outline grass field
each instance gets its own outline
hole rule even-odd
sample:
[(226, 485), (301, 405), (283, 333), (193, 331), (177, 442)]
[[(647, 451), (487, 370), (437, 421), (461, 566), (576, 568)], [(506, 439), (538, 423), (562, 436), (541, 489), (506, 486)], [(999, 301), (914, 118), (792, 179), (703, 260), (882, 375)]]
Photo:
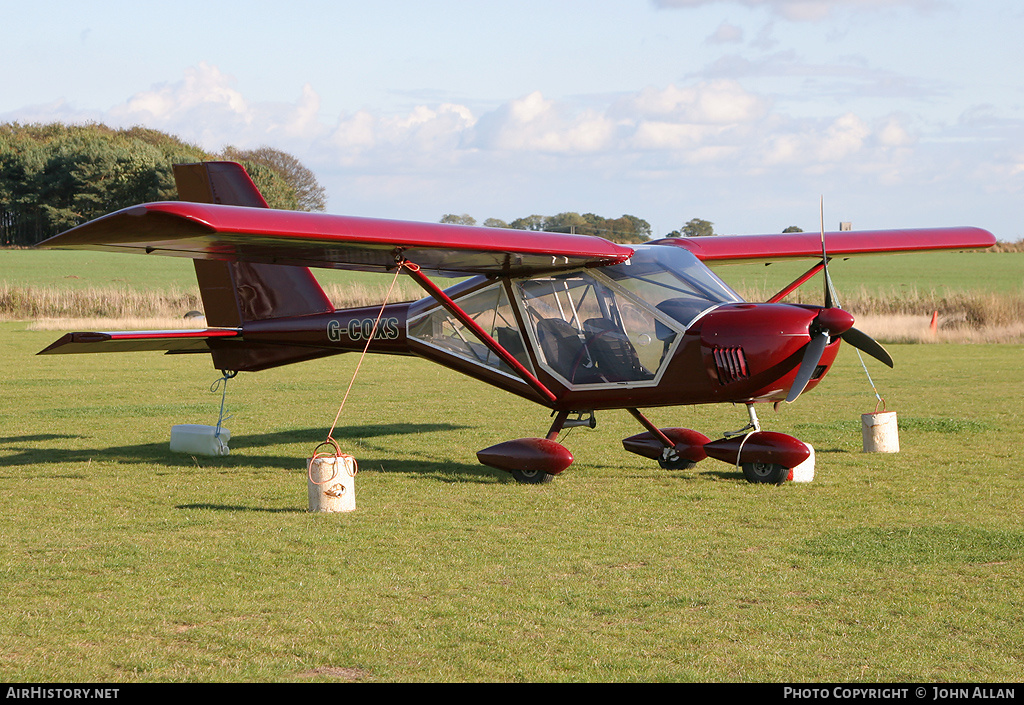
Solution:
[[(574, 429), (561, 439), (578, 460), (550, 485), (523, 486), (475, 461), (475, 451), (504, 440), (543, 434), (550, 422), (545, 410), (423, 361), (409, 358), (367, 357), (334, 435), (358, 460), (355, 513), (311, 516), (307, 510), (305, 459), (324, 438), (357, 362), (354, 354), (238, 377), (228, 384), (232, 455), (216, 458), (172, 454), (167, 445), (173, 423), (216, 424), (221, 395), (208, 389), (217, 376), (206, 357), (148, 354), (34, 357), (58, 335), (7, 321), (0, 326), (0, 492), (6, 501), (0, 520), (0, 681), (478, 681), (1017, 682), (1024, 667), (1024, 524), (1021, 513), (1023, 345), (891, 345), (896, 370), (867, 361), (877, 389), (900, 418), (900, 454), (862, 454), (859, 415), (873, 410), (876, 402), (856, 354), (844, 347), (828, 379), (793, 405), (760, 411), (763, 428), (794, 434), (816, 447), (816, 477), (808, 484), (749, 485), (733, 467), (708, 459), (692, 471), (669, 472), (622, 450), (621, 439), (641, 431), (625, 411), (600, 413), (596, 430)], [(693, 427), (712, 437), (745, 424), (743, 408), (716, 406), (650, 410), (656, 424)]]
[[(578, 461), (550, 486), (523, 486), (475, 462), (474, 451), (506, 439), (541, 434), (549, 421), (543, 410), (416, 359), (369, 358), (334, 436), (359, 460), (355, 513), (311, 516), (306, 511), (305, 459), (324, 437), (355, 362), (354, 355), (236, 378), (228, 388), (232, 455), (218, 459), (171, 454), (167, 448), (171, 424), (216, 422), (220, 396), (207, 389), (217, 375), (203, 359), (153, 355), (32, 357), (54, 336), (0, 323), (4, 364), (0, 410), (0, 484), (4, 498), (0, 566), (5, 608), (0, 620), (0, 679), (10, 681), (274, 681), (335, 679), (397, 681), (1017, 681), (1024, 666), (1024, 629), (1019, 612), (1024, 582), (1024, 529), (1021, 522), (1021, 346), (897, 346), (897, 371), (872, 371), (877, 386), (900, 417), (902, 451), (894, 455), (862, 454), (859, 417), (875, 403), (856, 357), (845, 350), (825, 384), (779, 412), (761, 412), (765, 428), (792, 433), (816, 446), (815, 482), (775, 487), (748, 485), (734, 468), (709, 459), (690, 472), (667, 472), (623, 451), (619, 440), (639, 430), (625, 412), (601, 414), (596, 431), (576, 429), (564, 440)], [(712, 435), (743, 424), (741, 408), (703, 407), (651, 411), (662, 425), (688, 425)]]

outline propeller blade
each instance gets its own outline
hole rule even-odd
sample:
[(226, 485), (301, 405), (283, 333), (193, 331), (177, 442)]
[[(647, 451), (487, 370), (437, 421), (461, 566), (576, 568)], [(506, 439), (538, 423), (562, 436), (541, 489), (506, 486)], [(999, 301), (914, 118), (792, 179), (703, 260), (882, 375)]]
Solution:
[(826, 331), (822, 331), (813, 337), (805, 349), (804, 356), (793, 384), (785, 400), (790, 403), (796, 400), (806, 387), (814, 374), (825, 348), (829, 341), (829, 336)]
[(894, 365), (892, 357), (879, 343), (869, 336), (856, 328), (850, 328), (840, 336), (843, 341), (871, 356), (893, 369)]
[(833, 301), (831, 292), (832, 287), (827, 265), (828, 261), (824, 231), (823, 202), (823, 195), (820, 200), (819, 213), (820, 211), (820, 225), (822, 252), (822, 261), (824, 285), (824, 308), (833, 308)]

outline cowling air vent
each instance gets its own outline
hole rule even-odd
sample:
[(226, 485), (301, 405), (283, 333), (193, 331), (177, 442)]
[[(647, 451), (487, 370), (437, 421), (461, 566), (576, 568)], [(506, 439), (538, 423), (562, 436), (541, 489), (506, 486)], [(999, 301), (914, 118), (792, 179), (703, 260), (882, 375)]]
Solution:
[(749, 370), (743, 349), (737, 345), (733, 347), (715, 347), (713, 353), (719, 381), (724, 385), (749, 378)]

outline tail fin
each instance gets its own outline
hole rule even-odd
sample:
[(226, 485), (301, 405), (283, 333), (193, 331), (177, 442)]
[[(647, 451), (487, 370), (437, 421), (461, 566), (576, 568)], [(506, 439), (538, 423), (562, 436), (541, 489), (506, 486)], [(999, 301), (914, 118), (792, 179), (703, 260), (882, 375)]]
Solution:
[[(244, 322), (291, 316), (332, 312), (334, 307), (308, 268), (296, 266), (195, 259), (194, 263), (208, 325), (216, 327), (240, 327)], [(267, 203), (243, 167), (235, 162), (204, 162), (195, 164), (174, 165), (174, 174), (180, 200), (194, 202), (268, 208)]]

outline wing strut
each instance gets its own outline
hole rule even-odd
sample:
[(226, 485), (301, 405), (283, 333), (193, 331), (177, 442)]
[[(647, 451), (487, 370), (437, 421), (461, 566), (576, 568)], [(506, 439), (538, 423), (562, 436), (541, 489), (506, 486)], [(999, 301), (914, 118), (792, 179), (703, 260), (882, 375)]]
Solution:
[(802, 285), (814, 276), (826, 266), (823, 261), (816, 264), (801, 276), (785, 287), (766, 301), (768, 303), (777, 303)]
[(441, 305), (480, 338), (482, 342), (504, 362), (521, 376), (526, 383), (548, 401), (553, 402), (557, 400), (556, 396), (545, 386), (510, 353), (495, 340), (453, 300), (430, 280), (415, 263), (403, 259), (398, 262), (417, 282), (424, 289)]

